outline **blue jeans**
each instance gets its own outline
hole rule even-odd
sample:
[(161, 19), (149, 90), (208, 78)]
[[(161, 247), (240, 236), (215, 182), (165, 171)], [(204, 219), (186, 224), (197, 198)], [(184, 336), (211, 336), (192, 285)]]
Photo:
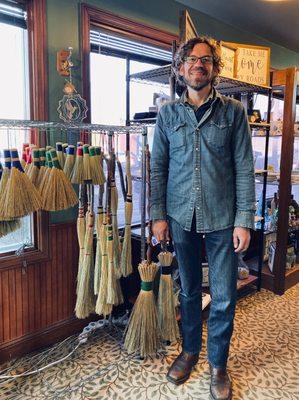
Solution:
[[(222, 368), (226, 366), (229, 350), (229, 346), (232, 333), (237, 293), (237, 257), (233, 245), (233, 227), (205, 234), (205, 243), (209, 266), (209, 276), (211, 304), (208, 322), (208, 338), (207, 349), (209, 362), (213, 367)], [(181, 285), (180, 301), (183, 342), (183, 351), (194, 354), (200, 352), (202, 343), (202, 262), (201, 258), (203, 239), (203, 234), (196, 233), (194, 220), (190, 232), (184, 230), (174, 219), (169, 218), (170, 229), (179, 266)]]

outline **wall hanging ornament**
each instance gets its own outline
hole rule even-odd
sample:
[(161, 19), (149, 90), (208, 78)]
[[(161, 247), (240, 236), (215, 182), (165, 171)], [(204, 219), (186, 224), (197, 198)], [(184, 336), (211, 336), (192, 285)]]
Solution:
[(74, 65), (71, 59), (72, 53), (72, 49), (73, 48), (69, 47), (69, 55), (67, 59), (66, 69), (68, 70), (69, 76), (64, 86), (63, 90), (64, 94), (63, 98), (59, 101), (59, 105), (57, 109), (59, 114), (59, 118), (66, 122), (81, 122), (87, 117), (87, 113), (88, 109), (86, 105), (86, 102), (77, 91), (72, 81), (72, 69)]

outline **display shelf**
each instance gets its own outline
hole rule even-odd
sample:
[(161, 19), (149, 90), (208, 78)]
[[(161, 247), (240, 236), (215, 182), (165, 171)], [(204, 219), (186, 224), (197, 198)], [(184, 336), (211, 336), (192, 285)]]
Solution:
[(251, 122), (249, 123), (250, 127), (256, 128), (254, 127), (259, 128), (270, 129), (270, 124), (266, 123), (253, 123)]
[(240, 290), (249, 285), (252, 284), (256, 283), (258, 279), (258, 277), (253, 275), (249, 275), (246, 279), (240, 280), (238, 278), (237, 285), (237, 290)]
[[(267, 94), (271, 87), (265, 86), (261, 86), (255, 85), (240, 81), (236, 79), (232, 78), (226, 78), (219, 75), (219, 83), (216, 87), (219, 92), (227, 95), (239, 93), (256, 93)], [(168, 84), (171, 73), (172, 66), (170, 64), (165, 66), (133, 74), (130, 75), (130, 80), (135, 81), (140, 81), (153, 82), (161, 84)], [(264, 124), (253, 124), (259, 126), (264, 126)]]

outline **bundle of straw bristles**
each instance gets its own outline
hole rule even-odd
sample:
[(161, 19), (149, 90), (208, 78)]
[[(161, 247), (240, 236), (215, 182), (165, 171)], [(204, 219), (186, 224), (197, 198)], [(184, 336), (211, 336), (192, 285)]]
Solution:
[(21, 160), (16, 149), (4, 149), (3, 154), (3, 165), (0, 165), (1, 176), (0, 185), (0, 237), (12, 232), (20, 227), (20, 218), (39, 210), (58, 211), (67, 209), (78, 204), (78, 198), (72, 184), (80, 184), (88, 181), (94, 184), (102, 184), (106, 181), (101, 163), (101, 149), (78, 142), (77, 155), (75, 158), (75, 146), (58, 142), (55, 147), (39, 148), (34, 145), (24, 144)]

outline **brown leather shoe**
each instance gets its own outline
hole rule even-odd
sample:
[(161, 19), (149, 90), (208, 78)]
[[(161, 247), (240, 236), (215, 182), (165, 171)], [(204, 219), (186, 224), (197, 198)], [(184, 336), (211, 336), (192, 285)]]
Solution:
[(172, 364), (166, 376), (169, 381), (177, 385), (179, 385), (187, 381), (190, 375), (193, 368), (196, 364), (198, 362), (199, 356), (198, 354), (192, 354), (182, 351)]
[(232, 392), (231, 383), (229, 377), (225, 368), (214, 368), (210, 365), (211, 380), (210, 389), (210, 398), (213, 400), (231, 400), (232, 396)]

